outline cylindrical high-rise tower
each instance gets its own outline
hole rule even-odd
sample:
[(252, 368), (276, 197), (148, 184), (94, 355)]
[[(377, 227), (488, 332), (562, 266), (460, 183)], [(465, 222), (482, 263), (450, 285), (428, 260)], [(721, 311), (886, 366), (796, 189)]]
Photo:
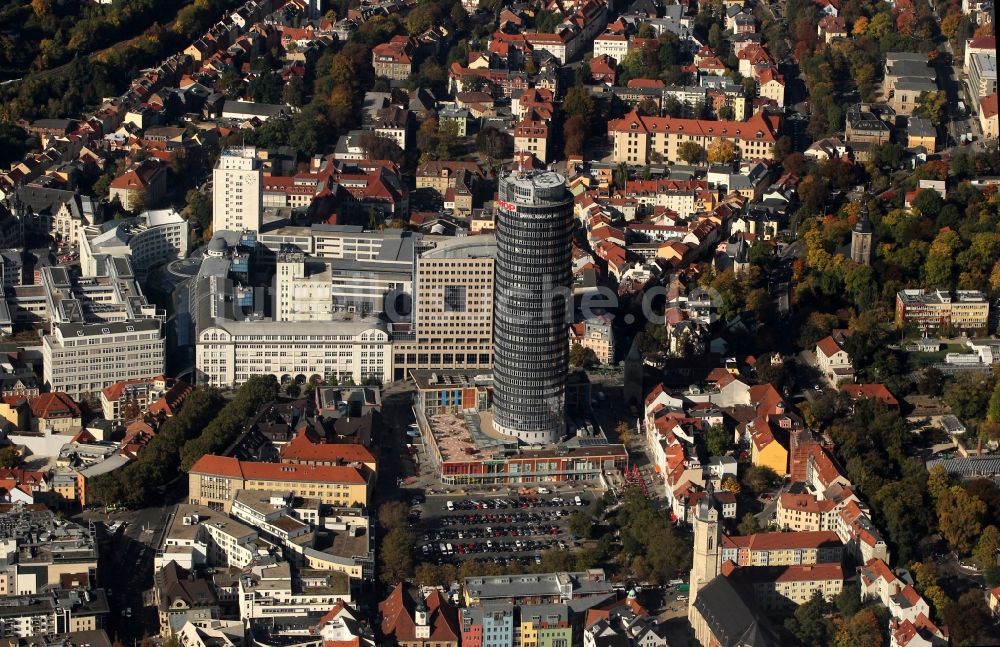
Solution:
[(493, 424), (497, 431), (531, 444), (543, 444), (559, 441), (565, 425), (565, 385), (568, 368), (568, 337), (567, 302), (571, 307), (573, 202), (562, 175), (549, 171), (524, 172), (514, 171), (500, 179), (496, 227), (497, 254), (495, 269), (494, 307), (494, 391)]

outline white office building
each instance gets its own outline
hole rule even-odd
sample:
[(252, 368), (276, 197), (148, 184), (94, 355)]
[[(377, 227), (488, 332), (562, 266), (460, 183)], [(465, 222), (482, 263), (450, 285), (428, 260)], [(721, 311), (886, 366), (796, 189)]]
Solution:
[(213, 231), (239, 231), (245, 230), (260, 231), (263, 213), (262, 182), (262, 167), (256, 156), (256, 149), (250, 147), (241, 149), (232, 149), (224, 151), (213, 171)]
[(90, 324), (74, 323), (54, 324), (51, 333), (42, 337), (43, 367), (45, 382), (52, 391), (64, 391), (76, 400), (87, 395), (97, 396), (103, 388), (120, 381), (158, 375), (164, 373), (164, 337), (161, 323), (157, 318), (132, 321)]
[(142, 277), (154, 266), (185, 257), (188, 250), (188, 223), (175, 209), (148, 210), (133, 218), (106, 222), (102, 225), (83, 227), (79, 237), (81, 271), (84, 276), (92, 277), (104, 274), (108, 258), (128, 256), (138, 276)]
[(383, 322), (373, 319), (363, 319), (349, 315), (322, 322), (296, 322), (293, 326), (285, 322), (251, 320), (247, 321), (217, 320), (202, 329), (198, 336), (196, 355), (197, 383), (221, 387), (241, 384), (254, 375), (271, 374), (280, 380), (295, 379), (302, 381), (317, 376), (323, 379), (334, 374), (341, 382), (349, 377), (357, 383), (371, 377), (387, 382), (392, 380), (392, 357), (390, 337)]

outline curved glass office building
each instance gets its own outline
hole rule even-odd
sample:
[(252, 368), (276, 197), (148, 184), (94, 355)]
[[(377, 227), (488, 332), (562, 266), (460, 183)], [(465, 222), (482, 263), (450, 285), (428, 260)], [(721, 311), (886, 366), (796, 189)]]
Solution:
[(493, 423), (495, 430), (530, 444), (544, 444), (559, 441), (565, 425), (564, 393), (568, 366), (568, 337), (567, 302), (571, 308), (573, 200), (566, 188), (563, 176), (550, 171), (514, 171), (500, 179), (496, 226), (497, 255), (495, 269), (494, 308), (494, 390)]

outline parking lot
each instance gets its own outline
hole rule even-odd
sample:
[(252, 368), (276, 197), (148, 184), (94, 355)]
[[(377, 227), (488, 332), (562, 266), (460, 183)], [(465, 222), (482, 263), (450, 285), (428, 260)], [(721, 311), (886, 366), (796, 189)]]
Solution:
[(539, 563), (541, 552), (550, 549), (569, 549), (575, 540), (568, 528), (568, 519), (573, 512), (590, 510), (594, 501), (594, 493), (587, 491), (574, 491), (555, 494), (515, 495), (469, 498), (432, 496), (414, 509), (419, 518), (418, 554), (425, 560), (440, 563), (453, 563), (468, 559), (490, 559), (503, 565), (509, 562)]

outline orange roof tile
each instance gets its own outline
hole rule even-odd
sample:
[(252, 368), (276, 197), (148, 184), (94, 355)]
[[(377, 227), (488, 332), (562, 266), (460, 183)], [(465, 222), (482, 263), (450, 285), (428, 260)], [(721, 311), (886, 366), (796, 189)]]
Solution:
[(832, 336), (828, 336), (817, 343), (817, 349), (827, 357), (831, 357), (842, 350), (840, 346)]
[(292, 441), (288, 443), (282, 448), (281, 455), (282, 462), (299, 463), (316, 462), (355, 463), (374, 464), (376, 460), (369, 449), (359, 444), (349, 444), (315, 443), (310, 440), (307, 430), (303, 427)]
[(746, 549), (752, 551), (765, 551), (791, 549), (805, 549), (838, 546), (842, 545), (840, 540), (836, 533), (831, 531), (802, 531), (793, 533), (775, 532), (759, 533), (747, 536), (736, 536), (722, 535), (722, 545), (727, 548), (736, 549)]
[(53, 392), (51, 393), (44, 393), (31, 399), (30, 404), (33, 417), (43, 419), (60, 419), (80, 417), (81, 413), (77, 404), (65, 392)]
[(366, 475), (356, 467), (348, 466), (316, 466), (300, 464), (284, 464), (241, 461), (235, 458), (212, 455), (203, 455), (190, 469), (191, 473), (221, 476), (251, 480), (262, 480), (300, 482), (321, 482), (362, 484), (367, 482)]

